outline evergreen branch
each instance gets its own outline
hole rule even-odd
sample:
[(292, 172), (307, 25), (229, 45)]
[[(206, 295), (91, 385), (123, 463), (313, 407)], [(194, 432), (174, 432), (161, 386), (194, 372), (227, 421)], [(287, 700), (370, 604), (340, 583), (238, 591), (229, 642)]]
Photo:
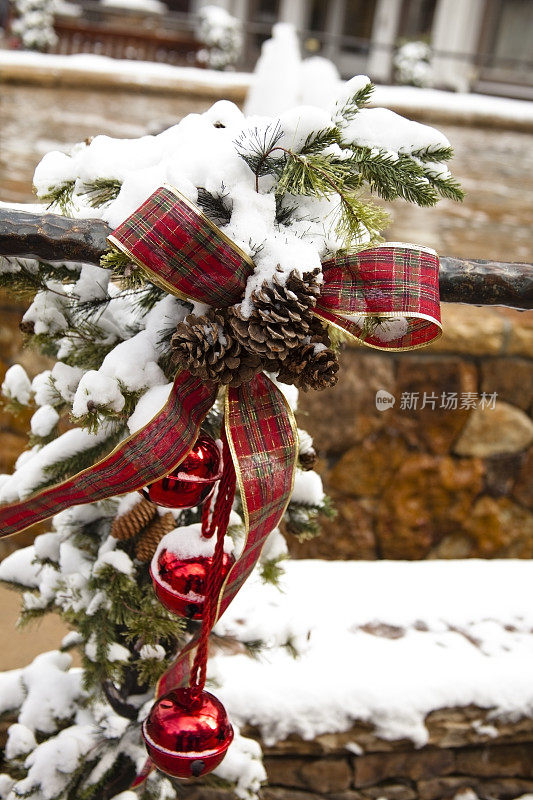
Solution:
[(283, 562), (289, 557), (285, 554), (276, 558), (267, 560), (260, 565), (260, 572), (261, 580), (265, 583), (269, 583), (279, 588), (279, 583), (280, 579), (284, 573)]
[(451, 177), (443, 178), (426, 173), (426, 176), (431, 185), (435, 188), (442, 197), (459, 202), (463, 200), (465, 196), (465, 194), (458, 181)]
[(69, 180), (61, 183), (56, 186), (50, 186), (47, 192), (38, 196), (38, 199), (46, 203), (48, 209), (58, 207), (63, 215), (69, 216), (72, 209), (73, 201), (73, 197), (76, 181), (74, 180)]
[(105, 358), (117, 345), (116, 341), (112, 342), (84, 341), (74, 334), (70, 337), (72, 340), (72, 346), (69, 352), (62, 357), (62, 361), (68, 365), (74, 367), (81, 367), (87, 370), (98, 370), (102, 364)]
[(231, 218), (231, 210), (227, 204), (228, 193), (224, 191), (224, 186), (222, 186), (222, 190), (220, 194), (216, 195), (208, 191), (203, 187), (198, 188), (198, 195), (197, 200), (198, 204), (204, 213), (213, 221), (219, 225), (224, 225), (229, 223)]
[(353, 120), (360, 109), (367, 105), (374, 90), (374, 85), (370, 82), (362, 87), (352, 96), (345, 101), (344, 104), (336, 109), (335, 120), (337, 124), (345, 124)]
[(23, 338), (23, 347), (31, 347), (39, 350), (43, 355), (55, 360), (58, 354), (59, 344), (55, 337), (49, 334), (33, 334), (25, 331)]
[(409, 157), (418, 159), (423, 162), (441, 162), (449, 160), (453, 157), (454, 152), (452, 146), (438, 146), (428, 145), (427, 147), (414, 150), (409, 153)]
[(304, 144), (300, 150), (300, 154), (305, 155), (314, 155), (319, 153), (326, 148), (335, 144), (341, 144), (341, 139), (338, 129), (334, 127), (330, 127), (308, 135)]
[(79, 194), (87, 196), (89, 205), (94, 208), (98, 208), (107, 205), (118, 197), (123, 183), (117, 179), (107, 178), (98, 178), (91, 181), (85, 182), (79, 191)]
[(122, 425), (111, 432), (107, 438), (93, 446), (67, 457), (60, 461), (46, 466), (43, 470), (45, 478), (41, 483), (34, 487), (35, 492), (40, 491), (48, 487), (66, 479), (91, 466), (110, 452), (122, 439), (126, 431), (126, 427)]
[(242, 133), (234, 143), (237, 152), (254, 174), (256, 179), (256, 191), (258, 191), (258, 182), (260, 177), (270, 174), (277, 174), (280, 168), (279, 159), (272, 158), (271, 154), (284, 134), (281, 125), (278, 121), (276, 124), (271, 124), (261, 131), (257, 128), (249, 133)]
[(290, 502), (284, 516), (284, 520), (286, 531), (291, 534), (295, 535), (300, 542), (316, 537), (320, 532), (320, 528), (318, 519), (321, 515), (327, 518), (333, 518), (337, 512), (328, 496), (324, 496), (321, 505), (312, 505), (294, 502)]
[(8, 292), (11, 296), (23, 298), (33, 298), (38, 291), (46, 289), (46, 285), (41, 275), (37, 272), (33, 272), (21, 261), (17, 259), (11, 259), (11, 261), (16, 263), (19, 268), (17, 271), (9, 272), (0, 272), (0, 288)]
[(438, 200), (438, 195), (425, 175), (422, 167), (408, 156), (401, 155), (395, 160), (385, 151), (374, 152), (368, 147), (352, 145), (351, 148), (362, 179), (368, 184), (371, 192), (375, 192), (385, 200), (393, 200), (399, 197), (422, 206), (433, 206)]
[(82, 429), (86, 430), (90, 433), (97, 433), (100, 429), (104, 421), (113, 422), (125, 423), (132, 414), (139, 399), (143, 393), (142, 389), (134, 391), (127, 389), (123, 382), (118, 381), (119, 387), (125, 402), (123, 408), (118, 412), (106, 404), (99, 404), (93, 401), (87, 403), (88, 413), (78, 416), (71, 416), (72, 422)]
[(100, 267), (111, 270), (114, 278), (119, 279), (121, 284), (127, 289), (136, 289), (144, 286), (146, 282), (142, 269), (132, 262), (130, 258), (123, 252), (115, 249), (110, 249), (103, 254), (100, 259)]

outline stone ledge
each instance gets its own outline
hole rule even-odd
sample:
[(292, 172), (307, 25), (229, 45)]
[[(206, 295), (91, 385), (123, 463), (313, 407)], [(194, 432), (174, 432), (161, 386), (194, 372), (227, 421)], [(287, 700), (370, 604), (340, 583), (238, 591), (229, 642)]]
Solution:
[[(425, 723), (429, 733), (428, 747), (447, 749), (497, 743), (501, 745), (506, 744), (519, 744), (533, 742), (533, 718), (525, 717), (515, 721), (499, 719), (491, 719), (491, 711), (474, 706), (469, 706), (464, 708), (450, 708), (435, 710), (426, 717)], [(365, 723), (356, 723), (350, 730), (340, 733), (324, 734), (309, 742), (293, 735), (263, 750), (269, 756), (281, 756), (290, 755), (331, 756), (347, 754), (347, 745), (355, 745), (361, 748), (362, 753), (418, 752), (409, 740), (385, 740), (376, 735), (371, 724)], [(242, 730), (244, 735), (259, 738), (257, 730), (249, 728)]]
[[(261, 790), (261, 800), (401, 800), (442, 800), (454, 798), (461, 790), (471, 789), (481, 797), (490, 797), (496, 800), (514, 800), (524, 793), (533, 792), (533, 719), (525, 718), (516, 721), (490, 720), (490, 710), (469, 706), (464, 708), (441, 709), (428, 715), (426, 722), (430, 734), (428, 745), (417, 750), (408, 740), (388, 741), (381, 739), (372, 732), (370, 725), (359, 723), (347, 732), (320, 736), (310, 742), (293, 736), (264, 749), (264, 760), (269, 783)], [(182, 795), (185, 800), (237, 800), (231, 789), (211, 784), (207, 778), (205, 783), (183, 786)], [(253, 736), (258, 733), (249, 727), (244, 733)]]

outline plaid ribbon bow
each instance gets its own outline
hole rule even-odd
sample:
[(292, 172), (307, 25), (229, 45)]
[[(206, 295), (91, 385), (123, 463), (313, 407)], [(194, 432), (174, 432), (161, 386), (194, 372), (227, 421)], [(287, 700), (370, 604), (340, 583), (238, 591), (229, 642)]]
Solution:
[[(314, 314), (370, 347), (395, 351), (421, 347), (440, 335), (438, 280), (438, 258), (433, 251), (412, 245), (386, 244), (359, 253), (330, 259), (323, 264), (324, 283)], [(167, 184), (154, 192), (108, 239), (142, 269), (150, 281), (176, 296), (195, 300), (217, 307), (229, 306), (241, 301), (254, 262), (192, 203)], [(246, 529), (245, 546), (222, 586), (218, 600), (217, 619), (223, 613), (256, 564), (267, 535), (278, 525), (286, 509), (292, 491), (298, 451), (295, 421), (282, 393), (266, 375), (260, 374), (238, 388), (226, 388), (224, 423), (240, 490)], [(201, 423), (216, 399), (218, 386), (202, 382), (185, 370), (176, 376), (167, 404), (145, 427), (119, 444), (107, 457), (72, 478), (21, 501), (0, 508), (0, 537), (16, 533), (73, 505), (87, 503), (136, 490), (170, 473), (182, 462), (195, 443)], [(158, 684), (159, 695), (182, 684), (187, 679), (196, 646), (193, 640)], [(377, 330), (363, 336), (365, 317), (401, 321), (385, 336)]]

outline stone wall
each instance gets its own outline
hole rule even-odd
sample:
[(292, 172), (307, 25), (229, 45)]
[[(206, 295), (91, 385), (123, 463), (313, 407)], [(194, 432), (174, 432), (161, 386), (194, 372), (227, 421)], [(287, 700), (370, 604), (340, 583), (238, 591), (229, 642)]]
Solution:
[[(508, 557), (529, 558), (533, 556), (533, 489), (531, 478), (533, 463), (533, 313), (458, 305), (443, 306), (443, 337), (428, 348), (401, 354), (386, 354), (357, 345), (347, 347), (342, 356), (341, 377), (336, 389), (301, 396), (299, 423), (313, 435), (321, 457), (319, 471), (339, 513), (335, 520), (324, 522), (322, 537), (303, 543), (291, 542), (291, 556), (333, 559)], [(383, 410), (376, 409), (376, 392), (383, 389), (395, 398), (395, 404)], [(418, 396), (417, 408), (402, 408), (402, 399)], [(453, 405), (452, 392), (458, 396), (457, 409), (439, 407), (443, 404)], [(497, 395), (494, 409), (489, 395)], [(475, 408), (460, 408), (471, 401)]]
[[(461, 790), (471, 788), (480, 797), (510, 800), (533, 790), (533, 721), (525, 719), (508, 722), (489, 720), (486, 712), (473, 706), (461, 709), (444, 709), (433, 712), (426, 719), (429, 735), (428, 745), (417, 750), (407, 741), (387, 742), (376, 736), (369, 725), (360, 724), (345, 733), (320, 736), (310, 743), (292, 737), (265, 750), (265, 764), (268, 775), (268, 784), (261, 793), (262, 800), (394, 800), (443, 800), (454, 797)], [(232, 791), (207, 783), (184, 787), (182, 797), (186, 800), (236, 800)]]

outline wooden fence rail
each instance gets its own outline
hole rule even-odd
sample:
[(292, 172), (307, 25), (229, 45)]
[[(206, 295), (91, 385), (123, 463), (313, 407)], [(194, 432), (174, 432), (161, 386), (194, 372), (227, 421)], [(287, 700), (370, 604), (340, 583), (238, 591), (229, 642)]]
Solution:
[[(16, 210), (0, 209), (0, 255), (39, 258), (50, 261), (80, 261), (91, 264), (98, 264), (101, 256), (107, 248), (106, 238), (112, 230), (101, 220), (77, 220), (54, 214), (39, 215)], [(480, 305), (500, 305), (522, 310), (533, 309), (533, 264), (496, 262), (481, 260), (469, 260), (440, 256), (440, 293), (442, 301)]]
[(107, 56), (120, 59), (130, 59), (180, 65), (190, 65), (196, 63), (196, 53), (203, 46), (189, 34), (176, 31), (165, 32), (160, 29), (150, 29), (143, 25), (120, 24), (79, 19), (69, 19), (57, 18), (55, 24), (55, 30), (58, 36), (58, 41), (54, 49), (55, 53), (67, 55), (83, 53), (88, 53)]

